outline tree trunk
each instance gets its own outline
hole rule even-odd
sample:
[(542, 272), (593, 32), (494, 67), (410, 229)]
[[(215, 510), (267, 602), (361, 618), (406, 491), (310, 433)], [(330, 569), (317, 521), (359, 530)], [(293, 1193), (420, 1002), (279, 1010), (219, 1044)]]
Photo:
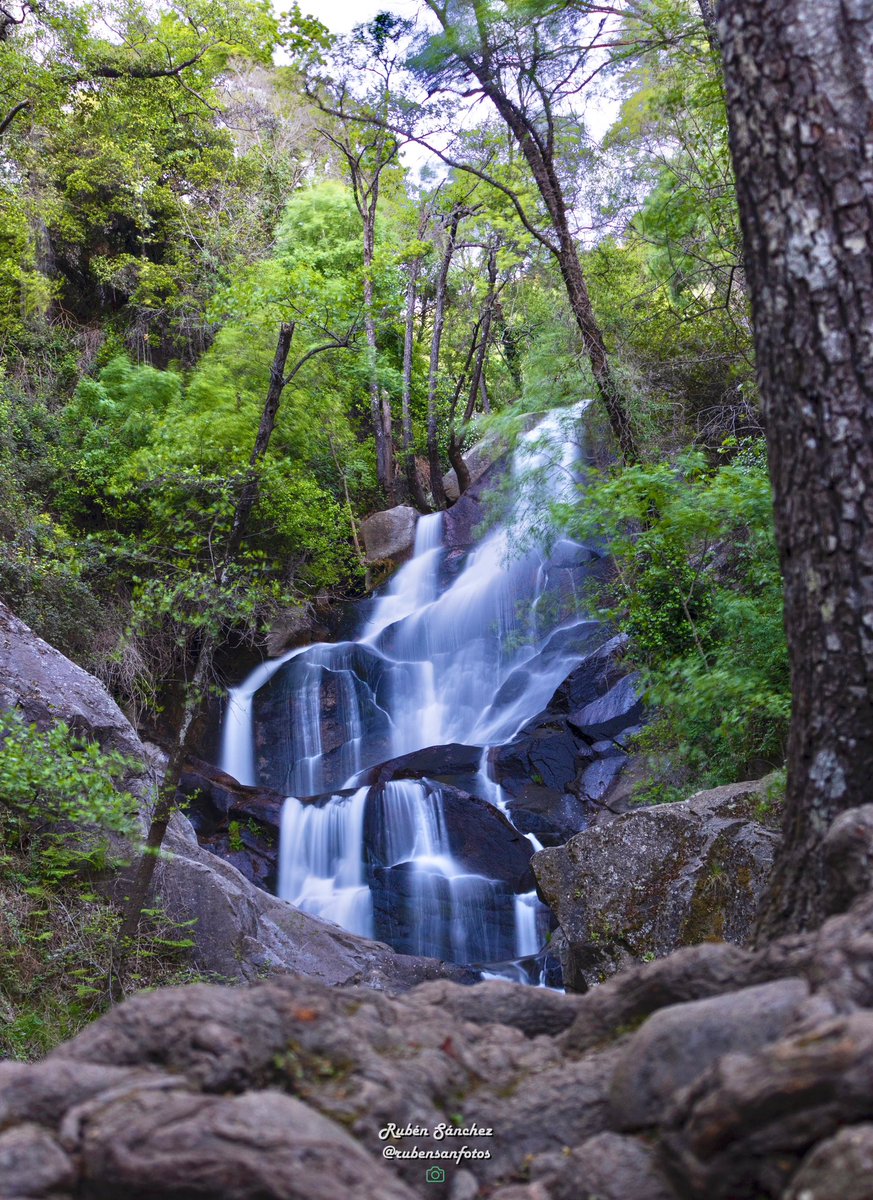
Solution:
[(716, 14), (715, 14), (711, 0), (698, 0), (698, 6), (700, 10), (709, 43), (712, 50), (717, 53), (720, 49), (720, 40), (718, 32)]
[(567, 227), (562, 233), (559, 229), (560, 249), (557, 258), (573, 312), (602, 402), (625, 464), (633, 464), (638, 458), (635, 436), (626, 400), (614, 377), (602, 333), (594, 313), (580, 260), (570, 231)]
[(785, 585), (785, 617), (791, 660), (793, 698), (784, 835), (759, 928), (759, 938), (815, 926), (828, 912), (821, 848), (824, 833), (838, 812), (869, 801), (873, 767), (873, 337), (873, 74), (870, 69), (873, 38), (873, 2), (847, 4), (831, 0), (722, 0), (720, 12), (731, 135), (753, 308), (758, 365), (774, 494), (777, 534)]
[(446, 498), (443, 486), (439, 449), (437, 410), (439, 383), (439, 359), (441, 342), (444, 325), (448, 274), (462, 213), (456, 209), (451, 215), (447, 230), (447, 241), (440, 265), (435, 291), (433, 328), (429, 372), (428, 401), (428, 447), (429, 469), (434, 507), (438, 510), (446, 508)]
[(416, 256), (408, 266), (406, 297), (406, 311), (403, 368), (402, 417), (402, 431), (404, 470), (409, 499), (419, 511), (425, 513), (430, 511), (416, 469), (411, 408), (411, 398), (416, 292), (421, 259)]
[(456, 475), (459, 495), (463, 495), (471, 485), (471, 476), (461, 450), (462, 440), (457, 435), (453, 427), (450, 436), (448, 446), (448, 456)]
[(488, 289), (479, 324), (480, 332), (479, 348), (475, 360), (468, 400), (463, 421), (464, 427), (472, 418), (484, 376), (496, 293), (497, 271), (496, 248), (492, 248), (489, 254), (488, 267)]
[(364, 275), (363, 282), (364, 322), (369, 362), (369, 383), (371, 418), (375, 441), (378, 481), (385, 491), (390, 503), (394, 503), (394, 464), (390, 417), (390, 403), (387, 427), (383, 407), (383, 399), (379, 385), (377, 357), (378, 349), (375, 319), (372, 269), (375, 256), (375, 227), (378, 197), (378, 189), (374, 184), (367, 203), (362, 212), (363, 225)]

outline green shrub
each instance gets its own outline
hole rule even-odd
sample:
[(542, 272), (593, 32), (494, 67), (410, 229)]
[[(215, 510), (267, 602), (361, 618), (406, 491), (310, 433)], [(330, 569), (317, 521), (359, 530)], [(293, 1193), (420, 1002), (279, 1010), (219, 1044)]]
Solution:
[(769, 482), (759, 442), (748, 443), (730, 464), (712, 470), (700, 453), (690, 452), (676, 464), (640, 465), (595, 476), (583, 490), (580, 507), (562, 510), (563, 521), (576, 536), (603, 538), (609, 545), (616, 569), (599, 597), (604, 616), (630, 635), (629, 660), (643, 672), (652, 719), (639, 742), (658, 766), (643, 796), (647, 801), (677, 799), (693, 786), (713, 786), (781, 767), (790, 712), (788, 659), (782, 619), (782, 584), (774, 538)]
[(23, 1058), (37, 1057), (72, 1035), (111, 1004), (112, 998), (140, 988), (190, 979), (188, 929), (170, 923), (159, 910), (150, 910), (134, 944), (119, 957), (120, 915), (103, 889), (110, 868), (120, 865), (118, 854), (136, 832), (135, 800), (117, 787), (131, 766), (118, 753), (104, 753), (97, 745), (78, 738), (63, 722), (42, 732), (14, 711), (0, 714), (0, 905), (3, 912), (0, 936), (0, 1053)]

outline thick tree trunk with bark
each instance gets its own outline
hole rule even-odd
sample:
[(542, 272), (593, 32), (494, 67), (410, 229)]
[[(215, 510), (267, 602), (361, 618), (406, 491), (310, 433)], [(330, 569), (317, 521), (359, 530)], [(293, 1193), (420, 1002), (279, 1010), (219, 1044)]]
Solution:
[(717, 18), (711, 0), (698, 0), (698, 5), (704, 24), (711, 49), (716, 52), (720, 49), (720, 40), (717, 25)]
[(817, 925), (828, 911), (820, 843), (832, 819), (844, 809), (870, 801), (873, 778), (873, 0), (722, 0), (719, 11), (734, 158), (753, 306), (760, 383), (765, 412), (778, 539), (785, 582), (785, 618), (791, 658), (793, 700), (784, 837), (759, 930), (760, 938)]

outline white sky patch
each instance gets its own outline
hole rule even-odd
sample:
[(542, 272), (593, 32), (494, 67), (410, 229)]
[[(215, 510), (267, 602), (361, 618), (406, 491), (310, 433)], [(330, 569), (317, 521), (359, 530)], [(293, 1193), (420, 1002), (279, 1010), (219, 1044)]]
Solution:
[[(411, 19), (415, 17), (420, 7), (418, 0), (300, 0), (300, 8), (304, 14), (314, 16), (324, 24), (334, 33), (349, 33), (354, 26), (371, 20), (381, 12), (389, 12)], [(280, 12), (284, 9), (281, 1), (276, 6)]]

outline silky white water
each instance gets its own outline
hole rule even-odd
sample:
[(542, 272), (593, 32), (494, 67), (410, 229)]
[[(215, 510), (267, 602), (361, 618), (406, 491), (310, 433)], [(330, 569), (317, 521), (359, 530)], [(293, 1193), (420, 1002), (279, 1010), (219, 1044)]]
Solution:
[[(380, 594), (356, 640), (310, 646), (258, 667), (230, 696), (223, 730), (222, 767), (245, 783), (267, 784), (294, 797), (321, 796), (352, 788), (362, 771), (421, 748), (454, 744), (483, 747), (475, 794), (508, 815), (499, 785), (488, 776), (487, 747), (505, 743), (547, 704), (557, 688), (583, 656), (579, 640), (596, 624), (578, 615), (575, 573), (546, 553), (534, 535), (543, 500), (568, 499), (577, 480), (580, 414), (583, 406), (550, 414), (521, 443), (508, 470), (512, 507), (507, 521), (496, 525), (468, 555), (456, 575), (446, 579), (442, 513), (418, 520), (413, 556)], [(287, 800), (281, 830), (279, 894), (305, 910), (334, 921), (356, 933), (382, 936), (408, 952), (439, 955), (457, 962), (482, 963), (536, 954), (542, 943), (542, 910), (533, 893), (512, 894), (504, 885), (470, 871), (453, 856), (438, 789), (415, 781), (396, 781), (377, 789), (359, 788), (314, 804)], [(578, 549), (565, 542), (556, 549), (564, 553)], [(385, 826), (375, 835), (372, 821)]]

